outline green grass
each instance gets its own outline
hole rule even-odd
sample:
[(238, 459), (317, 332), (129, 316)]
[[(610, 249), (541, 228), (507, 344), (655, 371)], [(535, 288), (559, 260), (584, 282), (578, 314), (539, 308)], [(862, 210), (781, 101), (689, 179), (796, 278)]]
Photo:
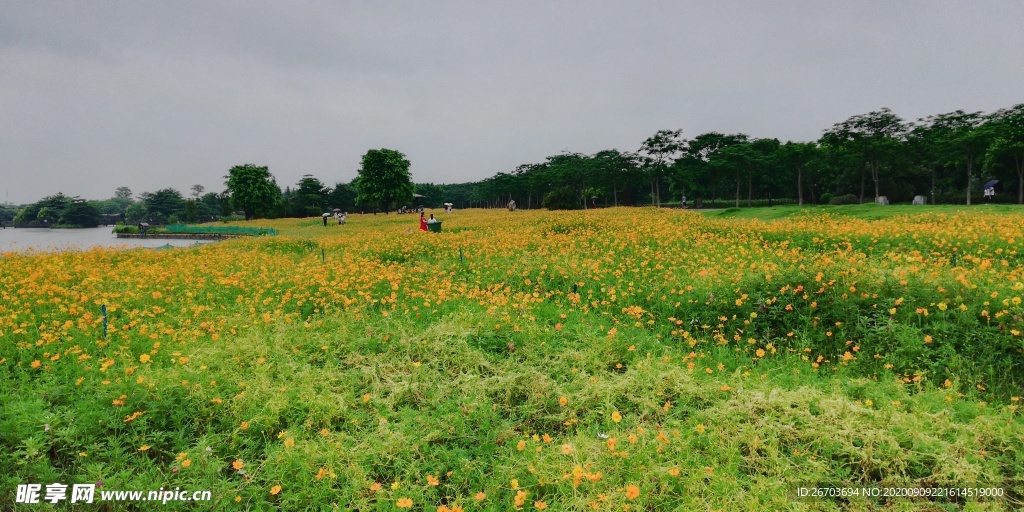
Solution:
[(908, 215), (978, 213), (995, 214), (1020, 214), (1024, 208), (1018, 205), (971, 205), (891, 205), (885, 206), (869, 203), (860, 205), (811, 205), (797, 206), (793, 205), (769, 207), (741, 208), (729, 208), (718, 210), (697, 210), (709, 218), (738, 219), (756, 219), (766, 221), (782, 220), (802, 215), (828, 214), (870, 220), (876, 220)]

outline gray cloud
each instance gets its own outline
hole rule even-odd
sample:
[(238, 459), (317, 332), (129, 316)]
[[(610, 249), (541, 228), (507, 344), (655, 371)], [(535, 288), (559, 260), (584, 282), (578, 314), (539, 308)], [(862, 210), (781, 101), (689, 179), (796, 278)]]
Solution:
[(127, 185), (137, 192), (172, 186), (184, 191), (195, 182), (218, 191), (230, 166), (249, 162), (268, 165), (283, 186), (309, 172), (330, 183), (352, 179), (366, 149), (388, 147), (407, 153), (417, 182), (473, 181), (566, 150), (591, 153), (606, 148), (633, 149), (659, 128), (682, 128), (686, 137), (713, 130), (797, 140), (812, 140), (836, 121), (885, 106), (907, 119), (960, 109), (989, 111), (1019, 103), (1024, 40), (1018, 36), (1024, 5), (1017, 1), (963, 2), (355, 2), (249, 2), (7, 2), (0, 17), (0, 191), (13, 202), (27, 202), (58, 191), (93, 198), (109, 197), (116, 186)]

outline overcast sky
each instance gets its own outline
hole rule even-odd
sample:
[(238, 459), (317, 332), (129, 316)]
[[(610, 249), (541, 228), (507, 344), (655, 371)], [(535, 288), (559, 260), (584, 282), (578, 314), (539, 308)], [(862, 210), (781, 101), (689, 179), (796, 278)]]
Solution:
[(367, 149), (390, 148), (407, 154), (415, 182), (453, 183), (478, 180), (566, 150), (591, 154), (603, 149), (635, 150), (658, 129), (681, 129), (687, 138), (709, 131), (736, 132), (785, 140), (813, 140), (834, 123), (886, 106), (907, 120), (960, 109), (987, 112), (1024, 102), (1024, 1), (752, 1), (660, 2), (552, 1), (462, 2), (102, 1), (62, 2), (0, 0), (0, 202), (26, 203), (57, 192), (94, 199), (109, 198), (117, 186), (129, 186), (136, 194), (172, 186), (187, 194), (194, 183), (219, 192), (230, 166), (247, 163), (267, 165), (283, 189), (308, 172), (330, 185), (353, 178)]

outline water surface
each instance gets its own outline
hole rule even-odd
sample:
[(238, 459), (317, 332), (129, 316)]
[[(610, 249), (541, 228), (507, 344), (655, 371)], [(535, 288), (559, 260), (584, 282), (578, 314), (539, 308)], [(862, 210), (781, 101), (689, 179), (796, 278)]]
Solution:
[[(73, 229), (25, 228), (10, 228), (0, 229), (0, 252), (58, 251), (85, 250), (94, 247), (108, 247), (131, 248), (142, 247), (153, 248), (167, 246), (182, 247), (194, 245), (198, 242), (194, 240), (137, 239), (118, 239), (112, 232), (112, 226), (105, 227)], [(209, 243), (205, 241), (198, 243)]]

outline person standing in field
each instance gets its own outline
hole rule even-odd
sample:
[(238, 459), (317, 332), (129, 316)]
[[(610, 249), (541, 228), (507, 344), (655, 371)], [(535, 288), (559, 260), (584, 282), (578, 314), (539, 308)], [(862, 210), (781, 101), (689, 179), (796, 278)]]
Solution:
[(427, 222), (423, 212), (421, 210), (420, 223), (420, 230), (425, 232), (428, 231)]

